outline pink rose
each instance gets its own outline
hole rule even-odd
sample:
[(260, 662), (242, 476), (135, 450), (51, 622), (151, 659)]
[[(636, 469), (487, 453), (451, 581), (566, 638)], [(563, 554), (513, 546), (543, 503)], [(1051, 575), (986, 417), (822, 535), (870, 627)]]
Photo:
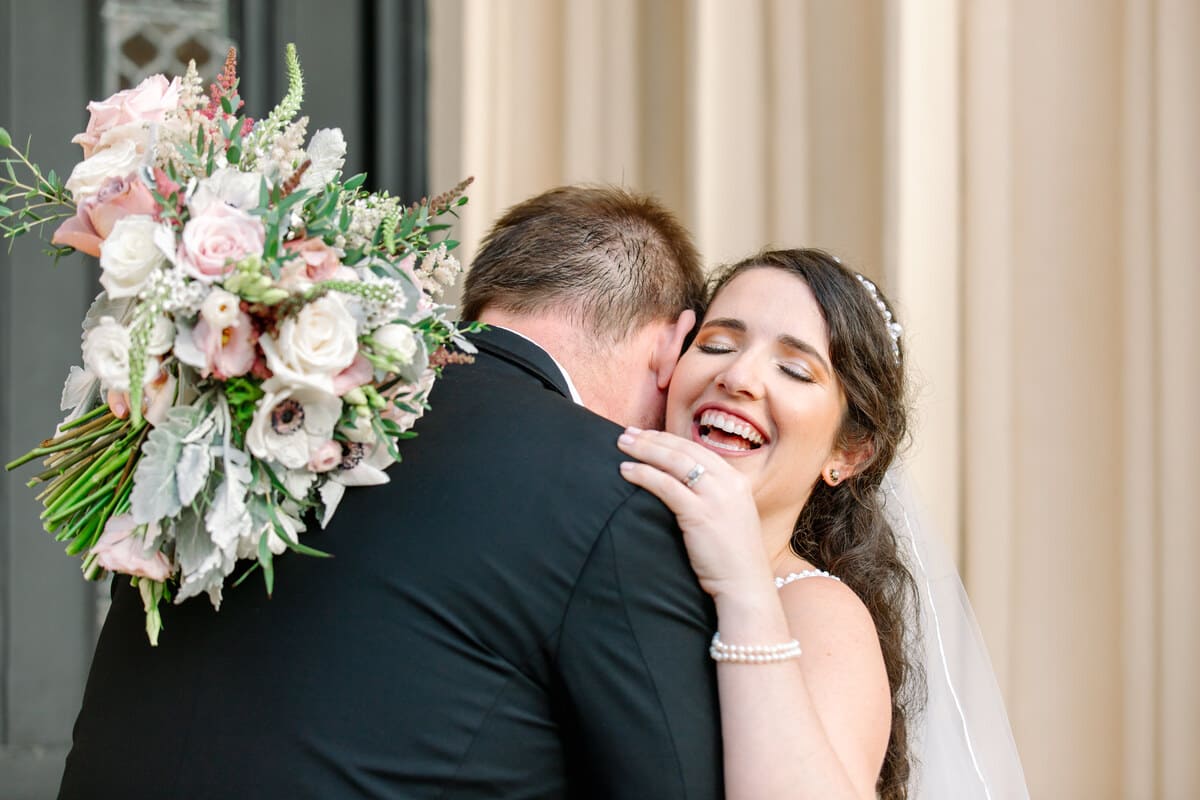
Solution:
[(203, 377), (213, 375), (222, 380), (246, 374), (255, 364), (257, 353), (255, 345), (257, 335), (250, 317), (246, 312), (239, 309), (232, 324), (223, 328), (212, 324), (202, 316), (193, 330), (194, 341), (204, 355), (206, 365), (202, 370)]
[(328, 245), (319, 237), (285, 243), (285, 250), (298, 256), (288, 261), (283, 268), (280, 283), (285, 286), (301, 281), (319, 282), (333, 279), (341, 264), (338, 250)]
[(154, 215), (160, 210), (151, 192), (142, 181), (134, 176), (108, 178), (97, 193), (86, 197), (79, 203), (76, 215), (62, 223), (52, 236), (52, 244), (68, 246), (94, 257), (100, 257), (100, 245), (109, 235), (118, 220), (129, 215)]
[(90, 158), (104, 133), (120, 125), (136, 122), (161, 122), (168, 112), (178, 107), (182, 82), (177, 77), (169, 83), (163, 75), (155, 75), (147, 78), (135, 88), (118, 92), (105, 100), (90, 102), (87, 107), (91, 115), (86, 131), (75, 136), (71, 141), (83, 147), (85, 159)]
[(369, 360), (359, 353), (355, 357), (350, 366), (334, 376), (333, 383), (334, 392), (340, 397), (350, 391), (371, 381), (374, 376), (373, 368)]
[(156, 550), (148, 553), (143, 548), (144, 539), (133, 534), (138, 527), (131, 514), (122, 514), (109, 518), (100, 538), (91, 550), (99, 566), (113, 572), (142, 577), (157, 581), (165, 581), (172, 572), (171, 564), (162, 552)]
[(178, 263), (191, 276), (201, 281), (209, 283), (233, 270), (236, 262), (248, 256), (261, 254), (265, 239), (265, 230), (261, 220), (245, 212), (222, 203), (213, 203), (188, 221), (182, 232)]
[(343, 451), (340, 443), (333, 440), (328, 440), (313, 450), (307, 468), (311, 471), (317, 473), (327, 472), (338, 466), (343, 458)]

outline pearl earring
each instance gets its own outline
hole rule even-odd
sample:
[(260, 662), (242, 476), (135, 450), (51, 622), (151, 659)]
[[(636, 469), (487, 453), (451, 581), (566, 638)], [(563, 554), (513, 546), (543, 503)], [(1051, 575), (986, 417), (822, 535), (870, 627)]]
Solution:
[(832, 484), (837, 484), (840, 479), (840, 472), (836, 469), (831, 469), (829, 473), (829, 479)]

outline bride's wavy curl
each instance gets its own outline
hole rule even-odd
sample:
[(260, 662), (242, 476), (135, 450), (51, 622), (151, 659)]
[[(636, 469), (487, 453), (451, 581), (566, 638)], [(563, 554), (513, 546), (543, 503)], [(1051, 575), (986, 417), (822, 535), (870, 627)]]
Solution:
[(875, 300), (854, 274), (830, 254), (813, 249), (765, 251), (721, 270), (712, 285), (711, 299), (735, 276), (752, 268), (773, 267), (795, 274), (810, 287), (828, 326), (832, 366), (847, 399), (847, 411), (838, 434), (837, 444), (849, 451), (867, 454), (850, 477), (833, 487), (818, 478), (795, 526), (790, 546), (801, 558), (840, 577), (867, 606), (876, 627), (891, 690), (891, 736), (876, 788), (883, 800), (907, 799), (911, 765), (908, 736), (909, 723), (919, 711), (924, 698), (924, 677), (920, 659), (915, 656), (917, 587), (901, 556), (895, 534), (883, 513), (881, 484), (907, 434), (908, 407), (903, 345), (898, 353)]

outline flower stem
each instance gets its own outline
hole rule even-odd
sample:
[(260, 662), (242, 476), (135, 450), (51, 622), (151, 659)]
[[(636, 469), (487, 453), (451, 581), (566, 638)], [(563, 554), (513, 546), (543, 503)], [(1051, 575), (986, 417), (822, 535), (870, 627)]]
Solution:
[(98, 430), (92, 430), (86, 433), (79, 433), (68, 439), (61, 438), (53, 440), (49, 440), (50, 444), (31, 450), (23, 456), (7, 464), (5, 470), (11, 470), (39, 457), (73, 448), (88, 442), (93, 441), (119, 429), (121, 425), (127, 424), (124, 420), (118, 420), (114, 420)]
[(102, 403), (92, 410), (74, 420), (59, 426), (59, 431), (66, 431), (80, 426), (109, 411), (109, 407)]
[[(88, 491), (74, 499), (69, 503), (56, 509), (52, 513), (42, 512), (43, 523), (49, 531), (55, 529), (58, 523), (80, 509), (90, 504), (96, 504), (102, 494), (115, 487), (119, 478), (111, 475), (121, 464), (115, 460), (105, 465), (104, 469), (86, 479)], [(103, 484), (99, 483), (106, 478)]]
[(45, 481), (64, 473), (80, 462), (105, 450), (121, 436), (120, 431), (116, 431), (95, 441), (89, 446), (76, 453), (64, 452), (48, 458), (45, 462), (50, 468), (31, 478), (27, 485), (31, 487), (37, 483)]

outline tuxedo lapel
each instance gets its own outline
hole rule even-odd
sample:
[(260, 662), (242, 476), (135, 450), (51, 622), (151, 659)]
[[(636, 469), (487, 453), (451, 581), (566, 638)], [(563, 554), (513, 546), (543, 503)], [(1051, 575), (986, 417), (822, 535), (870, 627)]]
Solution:
[(482, 351), (512, 364), (537, 378), (547, 387), (570, 399), (571, 395), (561, 370), (544, 350), (530, 341), (512, 332), (501, 328), (490, 327), (480, 332), (469, 335), (468, 339)]

